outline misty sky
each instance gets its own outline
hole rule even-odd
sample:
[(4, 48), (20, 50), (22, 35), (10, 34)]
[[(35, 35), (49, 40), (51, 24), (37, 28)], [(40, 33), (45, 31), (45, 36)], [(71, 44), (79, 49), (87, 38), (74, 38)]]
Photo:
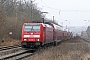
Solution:
[(55, 16), (55, 21), (64, 26), (67, 26), (65, 25), (70, 26), (86, 26), (90, 25), (90, 0), (35, 0), (34, 4), (35, 2), (39, 8), (40, 8), (42, 12), (48, 12), (48, 14), (45, 14), (48, 19), (52, 19), (52, 16)]
[[(32, 3), (35, 3), (39, 9), (43, 12), (48, 12), (48, 14), (44, 14), (46, 17), (47, 18), (51, 20), (53, 19), (53, 16), (55, 16), (55, 21), (59, 23), (58, 24), (62, 25), (62, 27), (63, 25), (65, 29), (67, 25), (68, 30), (72, 31), (74, 34), (79, 33), (79, 35), (82, 31), (86, 31), (88, 25), (89, 27), (90, 25), (90, 0), (31, 0), (35, 2)], [(73, 27), (70, 27), (71, 26)]]

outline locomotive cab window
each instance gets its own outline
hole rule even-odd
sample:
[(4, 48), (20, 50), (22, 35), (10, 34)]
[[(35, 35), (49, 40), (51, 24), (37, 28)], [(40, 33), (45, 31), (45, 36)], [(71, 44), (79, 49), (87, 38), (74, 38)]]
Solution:
[(26, 31), (40, 31), (40, 24), (27, 24), (26, 26), (25, 24), (24, 31), (28, 32)]

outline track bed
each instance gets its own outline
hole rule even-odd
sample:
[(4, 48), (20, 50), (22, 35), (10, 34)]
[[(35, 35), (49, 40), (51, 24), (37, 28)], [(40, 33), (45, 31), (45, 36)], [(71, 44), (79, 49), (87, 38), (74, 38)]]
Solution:
[(45, 50), (43, 49), (39, 51), (34, 55), (28, 58), (27, 60), (90, 60), (90, 43), (89, 43), (78, 37), (75, 38), (67, 41), (63, 41), (62, 43), (55, 47), (49, 47), (46, 49)]

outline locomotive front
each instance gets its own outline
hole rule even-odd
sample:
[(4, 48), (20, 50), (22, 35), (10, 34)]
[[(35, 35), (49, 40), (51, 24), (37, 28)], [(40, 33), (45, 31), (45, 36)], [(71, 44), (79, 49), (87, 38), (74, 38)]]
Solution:
[(41, 39), (42, 41), (40, 34), (41, 36), (40, 32), (41, 33), (40, 29), (41, 31), (41, 25), (38, 23), (25, 23), (22, 28), (22, 42), (21, 43), (22, 47), (26, 47), (35, 48), (38, 46), (40, 46), (40, 45)]

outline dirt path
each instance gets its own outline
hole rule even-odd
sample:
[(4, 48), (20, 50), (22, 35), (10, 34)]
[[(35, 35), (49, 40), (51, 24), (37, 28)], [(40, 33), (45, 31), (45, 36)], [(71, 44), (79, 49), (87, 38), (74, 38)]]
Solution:
[(51, 47), (41, 51), (38, 53), (37, 53), (29, 58), (28, 60), (90, 60), (90, 44), (87, 42), (86, 42), (79, 38), (77, 38), (67, 41), (63, 42), (59, 45), (55, 47)]

